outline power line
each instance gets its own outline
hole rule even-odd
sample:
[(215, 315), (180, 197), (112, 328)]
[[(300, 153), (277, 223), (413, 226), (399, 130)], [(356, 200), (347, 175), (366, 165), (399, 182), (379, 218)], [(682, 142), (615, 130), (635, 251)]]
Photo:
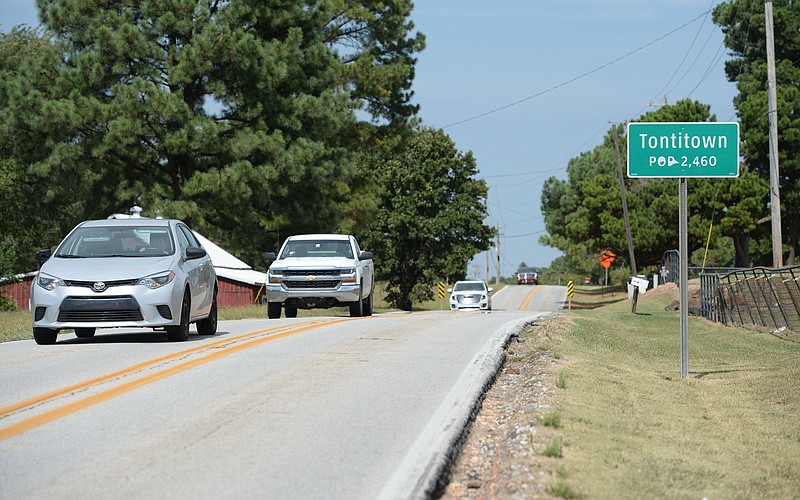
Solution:
[[(689, 47), (683, 57), (681, 61), (676, 68), (672, 75), (664, 86), (656, 94), (650, 101), (655, 101), (669, 86), (677, 75), (683, 65), (691, 52), (692, 49), (697, 41), (705, 23), (710, 12), (712, 7), (710, 5), (703, 22), (699, 27)], [(712, 6), (714, 1), (712, 0)]]
[(670, 36), (707, 15), (709, 11), (706, 11), (689, 21), (667, 33), (613, 60), (566, 81), (562, 82), (530, 96), (518, 100), (508, 104), (483, 113), (478, 114), (468, 118), (448, 124), (441, 128), (444, 129), (458, 125), (484, 117), (495, 113), (518, 105), (551, 92), (586, 77), (610, 66)]

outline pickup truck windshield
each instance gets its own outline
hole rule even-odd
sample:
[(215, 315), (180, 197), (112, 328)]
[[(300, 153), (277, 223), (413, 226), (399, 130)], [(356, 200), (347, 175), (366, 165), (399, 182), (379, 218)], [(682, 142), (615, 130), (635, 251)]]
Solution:
[(353, 259), (353, 253), (349, 243), (341, 240), (302, 240), (300, 241), (291, 241), (287, 243), (280, 256), (281, 259), (290, 258), (337, 257)]

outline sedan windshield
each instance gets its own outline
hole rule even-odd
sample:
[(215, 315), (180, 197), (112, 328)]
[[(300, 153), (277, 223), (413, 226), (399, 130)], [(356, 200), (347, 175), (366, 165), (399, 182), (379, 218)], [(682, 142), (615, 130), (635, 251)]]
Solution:
[(174, 246), (168, 226), (153, 227), (149, 226), (131, 227), (110, 226), (108, 227), (81, 227), (72, 232), (59, 248), (55, 256), (63, 258), (118, 257), (160, 256), (174, 253)]

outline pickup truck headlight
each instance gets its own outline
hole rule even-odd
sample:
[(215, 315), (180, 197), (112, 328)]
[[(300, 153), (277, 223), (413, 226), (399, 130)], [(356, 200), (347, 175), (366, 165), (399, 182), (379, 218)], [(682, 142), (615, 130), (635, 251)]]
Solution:
[(282, 275), (284, 271), (281, 269), (269, 269), (268, 274), (268, 284), (278, 284), (282, 283), (283, 279)]
[(340, 269), (341, 281), (343, 283), (356, 283), (357, 281), (356, 272), (355, 268)]

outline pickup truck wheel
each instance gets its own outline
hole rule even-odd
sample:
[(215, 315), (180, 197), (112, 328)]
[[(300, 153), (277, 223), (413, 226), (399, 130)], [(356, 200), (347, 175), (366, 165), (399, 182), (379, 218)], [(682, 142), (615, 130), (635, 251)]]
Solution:
[(363, 299), (362, 303), (364, 303), (362, 307), (364, 316), (372, 316), (373, 310), (373, 298), (374, 294), (370, 293), (367, 297)]
[(281, 314), (281, 303), (275, 302), (267, 302), (267, 315), (269, 319), (279, 319)]
[(349, 305), (350, 315), (352, 317), (362, 317), (364, 314), (364, 299), (360, 298), (355, 302), (354, 302)]
[(296, 307), (287, 306), (285, 309), (285, 316), (288, 318), (296, 318), (298, 313), (298, 308)]

